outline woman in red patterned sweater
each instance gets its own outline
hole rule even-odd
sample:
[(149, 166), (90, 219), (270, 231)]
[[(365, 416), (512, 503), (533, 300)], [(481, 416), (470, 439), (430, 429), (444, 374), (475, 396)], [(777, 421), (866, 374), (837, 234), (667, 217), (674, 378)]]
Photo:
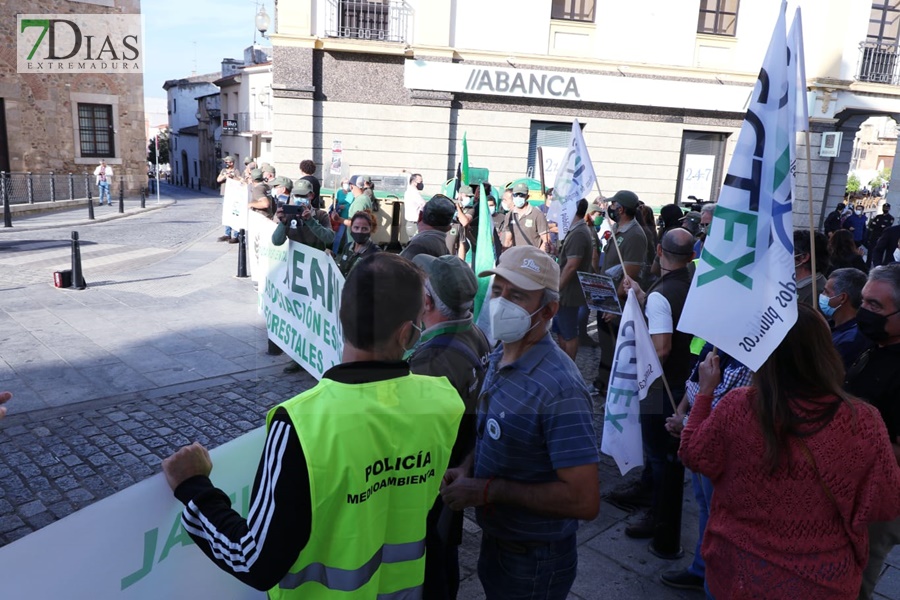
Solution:
[(718, 357), (711, 353), (700, 367), (700, 390), (681, 438), (680, 456), (687, 467), (709, 477), (714, 485), (711, 511), (702, 546), (708, 590), (712, 597), (731, 600), (747, 598), (800, 599), (856, 599), (868, 556), (867, 522), (892, 520), (900, 514), (900, 471), (880, 414), (867, 403), (848, 397), (841, 389), (845, 371), (832, 343), (827, 323), (817, 311), (801, 303), (796, 324), (755, 375), (753, 386), (731, 390), (711, 412), (712, 393), (719, 379)]

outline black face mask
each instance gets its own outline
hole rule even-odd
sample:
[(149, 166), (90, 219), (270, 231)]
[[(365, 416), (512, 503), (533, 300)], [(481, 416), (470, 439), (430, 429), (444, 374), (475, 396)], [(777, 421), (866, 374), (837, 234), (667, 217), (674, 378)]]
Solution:
[(422, 182), (420, 182), (416, 184), (416, 186), (417, 190), (422, 191), (424, 188), (424, 183)]
[(617, 211), (614, 207), (610, 206), (607, 209), (607, 214), (610, 219), (615, 222), (618, 222), (619, 217)]
[(370, 233), (358, 232), (351, 232), (350, 234), (352, 239), (358, 244), (362, 245), (366, 243), (370, 238)]
[(856, 320), (860, 332), (873, 341), (878, 342), (886, 340), (889, 336), (885, 328), (887, 318), (895, 314), (900, 311), (895, 311), (887, 315), (877, 314), (864, 308), (860, 308), (857, 313)]

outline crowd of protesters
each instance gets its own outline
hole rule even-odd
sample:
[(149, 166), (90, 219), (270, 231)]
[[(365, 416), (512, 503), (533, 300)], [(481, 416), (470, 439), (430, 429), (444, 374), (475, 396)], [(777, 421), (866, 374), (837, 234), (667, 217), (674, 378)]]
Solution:
[[(658, 216), (631, 191), (576, 202), (571, 223), (560, 224), (551, 189), (533, 206), (527, 184), (463, 186), (454, 197), (438, 194), (425, 201), (421, 174), (410, 174), (403, 220), (409, 241), (400, 255), (381, 251), (371, 240), (378, 210), (373, 183), (366, 177), (349, 178), (326, 211), (312, 161), (303, 161), (299, 180), (278, 177), (268, 164), (242, 174), (256, 191), (251, 206), (277, 221), (273, 244), (291, 240), (329, 252), (346, 278), (340, 314), (345, 346), (343, 358), (314, 388), (275, 407), (269, 414), (267, 439), (246, 518), (230, 508), (227, 496), (210, 482), (210, 457), (200, 445), (187, 446), (162, 463), (168, 481), (185, 507), (182, 524), (204, 552), (223, 569), (276, 597), (330, 597), (328, 593), (355, 592), (361, 597), (457, 598), (463, 509), (473, 508), (482, 533), (477, 572), (487, 598), (566, 598), (578, 572), (577, 528), (600, 511), (598, 438), (592, 420), (606, 393), (619, 323), (617, 314), (597, 313), (597, 339), (586, 330), (591, 315), (577, 273), (609, 275), (621, 305), (632, 290), (644, 311), (652, 343), (671, 391), (654, 382), (640, 408), (645, 467), (639, 480), (624, 481), (604, 499), (635, 513), (624, 533), (631, 538), (653, 538), (674, 501), (663, 481), (672, 456), (689, 468), (699, 511), (699, 540), (690, 566), (661, 574), (666, 586), (704, 591), (708, 598), (871, 598), (886, 556), (900, 538), (900, 316), (900, 237), (887, 204), (874, 220), (841, 204), (825, 221), (825, 234), (793, 233), (798, 317), (789, 333), (757, 372), (676, 328), (707, 236), (717, 227), (713, 203), (686, 212), (676, 205), (663, 206)], [(468, 261), (479, 249), (479, 219), (491, 219), (494, 267), (477, 273)], [(574, 363), (580, 344), (601, 348), (597, 376), (591, 386)], [(475, 321), (478, 276), (491, 280), (481, 319)], [(221, 178), (238, 177), (227, 163)]]

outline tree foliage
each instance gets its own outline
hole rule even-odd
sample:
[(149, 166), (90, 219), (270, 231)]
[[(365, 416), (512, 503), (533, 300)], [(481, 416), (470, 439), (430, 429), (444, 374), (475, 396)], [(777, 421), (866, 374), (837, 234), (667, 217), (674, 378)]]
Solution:
[[(169, 164), (169, 133), (167, 129), (163, 129), (159, 134), (159, 165)], [(147, 159), (151, 165), (156, 165), (156, 148), (155, 139), (149, 139)]]
[(858, 177), (854, 174), (850, 174), (847, 181), (846, 188), (847, 193), (854, 193), (860, 190), (861, 187), (861, 183)]

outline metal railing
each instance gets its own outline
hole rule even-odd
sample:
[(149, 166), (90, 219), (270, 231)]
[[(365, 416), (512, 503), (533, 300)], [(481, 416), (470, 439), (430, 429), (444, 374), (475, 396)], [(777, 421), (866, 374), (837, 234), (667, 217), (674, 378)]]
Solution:
[(326, 0), (326, 27), (325, 36), (330, 37), (349, 38), (404, 43), (409, 39), (408, 31), (412, 9), (404, 0)]
[[(5, 196), (11, 205), (33, 204), (87, 198), (89, 189), (92, 197), (96, 198), (99, 192), (94, 174), (88, 173), (39, 173), (17, 172), (0, 172), (0, 203)], [(115, 180), (112, 185), (117, 185), (119, 181)]]
[(860, 81), (896, 85), (900, 84), (900, 74), (897, 69), (900, 64), (898, 60), (898, 47), (889, 45), (866, 41), (860, 43), (859, 66), (857, 72), (857, 80)]
[(259, 113), (237, 113), (238, 128), (238, 132), (272, 132), (272, 117), (271, 112), (261, 112)]

